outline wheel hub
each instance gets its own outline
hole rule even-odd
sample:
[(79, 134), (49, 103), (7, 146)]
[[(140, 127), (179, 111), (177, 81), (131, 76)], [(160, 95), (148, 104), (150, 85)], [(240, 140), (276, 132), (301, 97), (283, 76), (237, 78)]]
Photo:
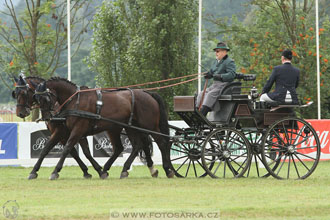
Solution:
[(295, 147), (293, 145), (289, 145), (291, 146), (288, 146), (288, 152), (292, 154), (295, 152)]
[(251, 144), (252, 154), (255, 155), (261, 154), (261, 146), (262, 145), (258, 144), (254, 143), (256, 144)]
[(223, 151), (223, 157), (227, 159), (231, 156), (230, 152), (228, 150), (224, 150), (226, 151)]
[(193, 148), (194, 149), (190, 149), (188, 152), (188, 156), (190, 160), (194, 160), (195, 161), (200, 159), (201, 157), (201, 151), (199, 149)]

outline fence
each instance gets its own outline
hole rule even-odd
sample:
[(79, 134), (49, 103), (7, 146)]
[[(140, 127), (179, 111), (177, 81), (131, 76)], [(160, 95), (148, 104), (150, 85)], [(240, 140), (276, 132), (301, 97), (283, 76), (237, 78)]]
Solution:
[(14, 112), (13, 112), (9, 110), (0, 110), (0, 122), (13, 122), (13, 118)]

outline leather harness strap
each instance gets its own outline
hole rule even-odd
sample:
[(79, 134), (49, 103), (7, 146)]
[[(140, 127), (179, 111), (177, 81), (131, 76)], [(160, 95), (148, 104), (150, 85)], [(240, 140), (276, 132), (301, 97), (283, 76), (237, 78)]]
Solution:
[(79, 105), (80, 96), (80, 92), (79, 91), (80, 91), (80, 87), (78, 85), (76, 91), (77, 92), (78, 92), (78, 96), (76, 102), (76, 109), (78, 109)]
[(102, 105), (103, 107), (102, 95), (102, 91), (100, 90), (96, 90), (97, 99), (96, 104), (96, 114), (99, 115), (101, 111)]
[(128, 125), (131, 125), (132, 123), (133, 116), (134, 110), (135, 100), (135, 96), (133, 90), (129, 88), (127, 88), (131, 93), (131, 97), (132, 101), (131, 102), (132, 104), (130, 117), (128, 123)]

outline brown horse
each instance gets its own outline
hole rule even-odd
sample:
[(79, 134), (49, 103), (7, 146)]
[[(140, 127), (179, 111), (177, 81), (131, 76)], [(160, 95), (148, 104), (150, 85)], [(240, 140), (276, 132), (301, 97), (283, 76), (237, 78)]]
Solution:
[[(16, 83), (16, 87), (12, 94), (13, 98), (17, 100), (16, 111), (16, 115), (19, 117), (24, 118), (30, 114), (31, 107), (34, 105), (35, 101), (33, 98), (36, 86), (40, 83), (46, 81), (39, 77), (26, 77), (20, 73), (18, 80), (16, 77), (15, 79)], [(46, 125), (51, 134), (51, 137), (42, 150), (37, 162), (34, 166), (33, 169), (29, 175), (28, 179), (33, 179), (37, 178), (38, 174), (37, 173), (43, 161), (46, 156), (55, 145), (60, 142), (64, 145), (68, 138), (68, 130), (65, 125), (61, 122), (57, 122), (47, 121)], [(93, 159), (89, 150), (87, 139), (85, 137), (78, 141), (82, 148), (85, 155), (91, 162), (93, 166), (98, 173), (100, 177), (104, 174), (100, 165)], [(88, 168), (79, 157), (77, 150), (73, 147), (70, 153), (77, 162), (84, 174), (84, 178), (90, 178), (93, 176), (88, 173)]]
[[(44, 118), (47, 119), (51, 117), (51, 112), (56, 101), (62, 106), (59, 116), (66, 117), (66, 125), (70, 131), (70, 136), (64, 148), (63, 154), (52, 174), (51, 178), (56, 179), (63, 165), (66, 156), (81, 137), (101, 132), (102, 131), (107, 131), (114, 149), (114, 153), (104, 166), (103, 171), (108, 171), (113, 163), (123, 150), (123, 147), (120, 138), (120, 134), (123, 128), (123, 124), (131, 124), (134, 126), (151, 131), (150, 134), (157, 144), (162, 154), (163, 166), (166, 174), (169, 178), (174, 176), (173, 168), (170, 159), (169, 128), (164, 104), (160, 96), (154, 93), (148, 93), (140, 89), (134, 90), (124, 90), (102, 91), (102, 98), (103, 106), (97, 114), (98, 102), (101, 101), (98, 94), (93, 90), (81, 92), (77, 95), (71, 96), (77, 92), (77, 86), (65, 79), (57, 78), (51, 78), (51, 79), (39, 85), (36, 91), (36, 99), (38, 100)], [(124, 165), (121, 176), (124, 177), (128, 175), (127, 171), (141, 147), (145, 150), (146, 144), (147, 134), (139, 131), (130, 127), (125, 128), (133, 147), (133, 151)], [(105, 119), (109, 119), (114, 121), (104, 120), (99, 120), (100, 118), (90, 117), (90, 115), (94, 116), (96, 115)], [(152, 169), (152, 163), (147, 161), (148, 168)]]

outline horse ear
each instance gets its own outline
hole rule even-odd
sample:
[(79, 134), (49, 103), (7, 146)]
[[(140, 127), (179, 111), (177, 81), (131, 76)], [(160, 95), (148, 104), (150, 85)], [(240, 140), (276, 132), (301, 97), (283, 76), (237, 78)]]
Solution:
[(34, 89), (36, 89), (38, 85), (39, 84), (37, 84), (31, 80), (29, 81)]
[(15, 76), (14, 75), (14, 79), (16, 83), (18, 82), (18, 78)]
[(40, 92), (44, 92), (46, 89), (46, 82), (44, 82), (40, 83), (36, 88), (36, 91)]
[(43, 88), (42, 86), (44, 92), (45, 90), (46, 92), (47, 87), (46, 84), (46, 80), (43, 84)]
[(16, 99), (16, 94), (15, 89), (13, 92), (12, 90), (12, 95), (13, 99)]

